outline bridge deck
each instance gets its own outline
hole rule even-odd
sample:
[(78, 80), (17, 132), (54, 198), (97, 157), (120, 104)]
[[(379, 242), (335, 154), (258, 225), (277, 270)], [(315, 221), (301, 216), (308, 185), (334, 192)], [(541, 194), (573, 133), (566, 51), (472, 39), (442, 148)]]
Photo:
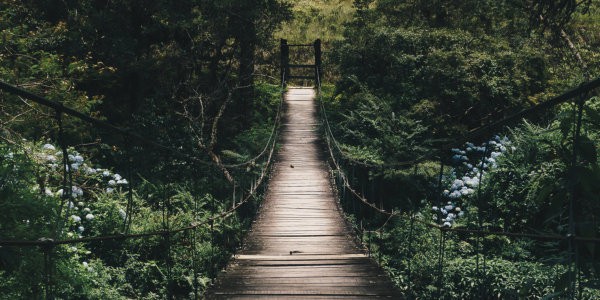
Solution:
[(244, 248), (226, 270), (220, 274), (215, 285), (207, 294), (208, 299), (302, 298), (319, 299), (343, 298), (348, 299), (381, 298), (386, 297), (397, 298), (396, 292), (389, 280), (376, 264), (364, 254), (352, 237), (351, 230), (344, 221), (331, 188), (327, 169), (320, 145), (313, 89), (301, 88), (290, 88), (286, 96), (287, 111), (282, 130), (282, 144), (265, 199), (255, 223), (247, 238)]

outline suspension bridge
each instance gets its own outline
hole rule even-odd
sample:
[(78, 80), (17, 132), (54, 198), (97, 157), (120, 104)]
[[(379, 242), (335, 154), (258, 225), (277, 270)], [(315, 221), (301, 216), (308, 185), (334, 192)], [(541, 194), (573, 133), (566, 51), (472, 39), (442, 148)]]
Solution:
[(276, 161), (262, 207), (242, 251), (237, 254), (227, 270), (218, 277), (217, 283), (209, 293), (208, 298), (220, 299), (265, 298), (291, 298), (306, 297), (311, 299), (340, 298), (345, 299), (379, 297), (399, 297), (386, 275), (365, 253), (364, 249), (355, 241), (353, 232), (344, 219), (331, 184), (331, 178), (320, 142), (314, 88), (289, 88), (285, 97), (287, 109), (282, 127), (281, 148)]
[[(283, 95), (269, 140), (260, 154), (247, 162), (234, 165), (220, 164), (218, 169), (243, 169), (261, 159), (260, 172), (250, 181), (232, 183), (233, 197), (225, 210), (217, 211), (212, 204), (209, 216), (182, 227), (171, 227), (168, 215), (170, 210), (165, 211), (164, 229), (148, 232), (129, 232), (127, 219), (122, 234), (85, 237), (65, 239), (59, 235), (32, 240), (0, 240), (1, 247), (34, 247), (44, 254), (46, 299), (52, 299), (55, 284), (53, 254), (58, 246), (103, 241), (161, 237), (167, 246), (164, 256), (167, 298), (177, 298), (171, 273), (173, 241), (180, 239), (197, 240), (196, 231), (201, 228), (213, 228), (217, 222), (232, 218), (265, 187), (264, 200), (249, 233), (241, 233), (245, 240), (224, 270), (212, 272), (216, 279), (204, 296), (209, 299), (290, 298), (324, 299), (335, 298), (405, 298), (418, 297), (413, 290), (412, 264), (407, 266), (407, 282), (403, 291), (395, 287), (380, 266), (382, 256), (372, 257), (372, 248), (380, 248), (389, 221), (396, 218), (408, 220), (411, 234), (418, 227), (439, 233), (437, 263), (431, 284), (437, 298), (444, 298), (444, 268), (447, 255), (444, 244), (450, 233), (473, 237), (476, 242), (477, 267), (474, 272), (481, 275), (480, 288), (485, 290), (486, 253), (480, 239), (491, 235), (509, 238), (525, 238), (535, 241), (554, 241), (568, 244), (569, 298), (576, 298), (579, 278), (577, 268), (577, 245), (600, 243), (598, 238), (576, 235), (574, 215), (570, 214), (569, 235), (559, 235), (491, 230), (481, 225), (459, 228), (451, 228), (435, 222), (424, 221), (414, 214), (397, 212), (369, 199), (368, 193), (353, 186), (353, 172), (347, 172), (355, 166), (366, 170), (417, 166), (418, 162), (439, 160), (440, 166), (437, 186), (439, 197), (430, 201), (443, 205), (441, 180), (447, 163), (448, 150), (467, 141), (489, 135), (513, 122), (544, 112), (560, 104), (573, 101), (577, 109), (576, 128), (573, 139), (573, 164), (577, 165), (577, 148), (585, 96), (600, 87), (600, 78), (583, 84), (556, 97), (455, 138), (453, 142), (441, 146), (439, 152), (424, 154), (414, 160), (392, 165), (371, 165), (346, 157), (332, 131), (321, 94), (321, 78), (322, 74), (320, 41), (306, 45), (293, 45), (282, 39), (281, 83), (284, 88), (290, 80), (312, 80), (316, 86), (307, 88), (288, 87)], [(69, 146), (64, 142), (63, 117), (70, 116), (137, 142), (140, 146), (156, 149), (201, 166), (214, 165), (145, 137), (90, 117), (77, 111), (14, 86), (0, 82), (0, 90), (30, 100), (54, 110), (58, 128), (57, 139), (64, 154)], [(358, 207), (374, 216), (369, 228), (354, 228), (344, 219), (343, 208)], [(289, 47), (314, 47), (314, 64), (290, 64)], [(69, 163), (65, 154), (62, 164), (65, 201), (72, 200)], [(196, 276), (196, 243), (186, 243), (192, 256), (190, 270)], [(408, 251), (414, 255), (415, 247), (413, 238), (406, 240)], [(126, 215), (131, 219), (132, 203), (129, 198)], [(194, 298), (202, 297), (194, 280)], [(308, 74), (293, 74), (292, 70), (307, 70)], [(577, 200), (574, 192), (569, 200), (571, 204)], [(208, 269), (219, 268), (212, 261)], [(209, 238), (214, 243), (214, 233)]]

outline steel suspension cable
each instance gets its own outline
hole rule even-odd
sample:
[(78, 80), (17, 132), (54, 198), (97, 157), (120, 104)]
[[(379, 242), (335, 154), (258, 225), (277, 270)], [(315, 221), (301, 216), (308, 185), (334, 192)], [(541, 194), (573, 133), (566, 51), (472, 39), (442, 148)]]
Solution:
[[(596, 88), (600, 87), (600, 78), (583, 83), (577, 87), (566, 92), (534, 106), (520, 111), (495, 122), (473, 129), (463, 135), (458, 135), (448, 139), (453, 141), (439, 147), (440, 149), (445, 150), (458, 146), (487, 134), (493, 134), (494, 130), (497, 130), (517, 120), (536, 114), (554, 107), (560, 104), (567, 102), (571, 99), (580, 95), (588, 93)], [(374, 164), (358, 161), (346, 155), (339, 143), (332, 133), (329, 122), (325, 122), (326, 130), (332, 135), (335, 148), (343, 155), (345, 159), (359, 165), (375, 168), (383, 166), (391, 168), (411, 166), (418, 163), (435, 158), (440, 154), (437, 152), (427, 153), (413, 160), (394, 163)], [(320, 85), (320, 80), (318, 77), (318, 85)]]
[[(242, 206), (249, 201), (255, 198), (258, 190), (263, 184), (268, 175), (268, 171), (272, 163), (276, 143), (271, 143), (269, 154), (259, 177), (253, 183), (246, 196), (238, 203), (231, 208), (214, 215), (204, 221), (198, 222), (194, 222), (188, 226), (175, 229), (162, 230), (143, 233), (99, 236), (62, 240), (43, 238), (36, 240), (17, 240), (13, 241), (7, 240), (0, 240), (0, 246), (34, 246), (51, 245), (72, 244), (86, 242), (113, 240), (122, 240), (134, 238), (143, 238), (153, 236), (162, 236), (195, 229), (201, 226), (213, 223), (217, 220), (224, 219), (229, 217)], [(276, 123), (279, 125), (282, 115), (280, 112), (277, 117)], [(277, 126), (276, 137), (279, 133), (279, 126)]]

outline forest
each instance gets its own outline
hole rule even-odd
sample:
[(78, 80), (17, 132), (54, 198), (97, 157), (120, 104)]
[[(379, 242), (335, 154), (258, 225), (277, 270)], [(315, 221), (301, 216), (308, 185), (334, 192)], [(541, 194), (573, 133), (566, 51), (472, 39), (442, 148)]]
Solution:
[[(288, 85), (317, 85), (322, 121), (321, 128), (333, 182), (346, 217), (366, 249), (407, 299), (600, 299), (600, 183), (600, 98), (596, 87), (600, 71), (600, 0), (296, 0), (154, 0), (5, 0), (0, 3), (0, 243), (0, 299), (200, 299), (242, 243), (260, 206), (277, 142), (284, 89), (280, 75), (280, 38), (297, 44), (323, 40), (323, 76), (318, 82), (298, 81)], [(309, 63), (312, 54), (297, 53), (293, 59)], [(24, 92), (43, 97), (50, 105), (30, 100)], [(563, 94), (587, 86), (592, 87), (567, 97)]]

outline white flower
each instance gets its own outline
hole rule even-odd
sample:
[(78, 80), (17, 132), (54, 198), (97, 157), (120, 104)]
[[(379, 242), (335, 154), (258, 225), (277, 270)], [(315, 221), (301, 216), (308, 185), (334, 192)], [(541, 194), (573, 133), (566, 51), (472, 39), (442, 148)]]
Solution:
[(458, 214), (459, 217), (465, 216), (463, 215), (465, 214), (464, 211), (460, 211)]
[(69, 154), (68, 157), (68, 161), (71, 162), (75, 162), (75, 156), (71, 154)]
[(469, 178), (467, 177), (466, 181), (465, 179), (465, 184), (469, 187), (474, 187), (478, 186), (479, 182), (479, 179), (477, 177)]
[(50, 189), (49, 188), (45, 188), (45, 195), (48, 196), (54, 196), (54, 195)]
[(86, 220), (90, 221), (94, 219), (94, 215), (92, 214), (88, 214), (85, 216)]
[(455, 209), (458, 213), (459, 211), (460, 213), (461, 209), (460, 207), (456, 207)]
[(448, 194), (449, 196), (450, 191), (446, 189), (446, 190), (443, 191), (443, 194), (447, 196)]
[(456, 190), (452, 192), (449, 196), (449, 197), (454, 199), (459, 198), (460, 198), (461, 194), (462, 195), (460, 191), (461, 190)]
[(433, 206), (432, 209), (434, 211), (438, 211), (438, 207), (437, 206)]
[(469, 195), (474, 193), (475, 191), (476, 190), (469, 188), (465, 188), (467, 189), (462, 189), (461, 191), (462, 195)]
[(71, 165), (71, 169), (75, 171), (77, 171), (79, 168), (79, 164), (76, 163), (72, 163)]
[(110, 176), (110, 172), (108, 170), (104, 170), (102, 174), (104, 177), (109, 177)]
[(85, 229), (83, 226), (79, 226), (78, 229), (78, 230), (81, 234)]
[(73, 202), (69, 201), (67, 204), (68, 209), (73, 209), (75, 207)]
[(83, 191), (80, 187), (76, 186), (72, 186), (72, 194), (74, 197), (83, 196)]
[(83, 163), (84, 160), (82, 156), (80, 155), (76, 155), (74, 158), (74, 160), (75, 162), (80, 164)]
[(50, 144), (44, 144), (42, 148), (44, 149), (42, 150), (48, 150), (53, 151), (57, 149), (52, 145)]
[(89, 167), (88, 166), (85, 170), (85, 173), (88, 175), (96, 174), (97, 172), (97, 170), (93, 168)]
[(111, 179), (111, 180), (108, 181), (108, 185), (111, 186), (115, 186), (116, 185), (116, 181)]
[(447, 205), (443, 208), (447, 211), (451, 211), (454, 207), (453, 205)]
[(442, 214), (447, 215), (448, 213), (446, 209), (441, 209)]
[(82, 203), (81, 201), (76, 204), (80, 207), (81, 207), (85, 205), (83, 201)]
[(56, 196), (62, 196), (60, 197), (64, 196), (63, 189), (60, 189), (56, 192)]
[(72, 215), (71, 217), (74, 222), (77, 223), (81, 221), (81, 218), (80, 217), (76, 215)]
[(125, 211), (121, 208), (120, 208), (118, 212), (121, 217), (121, 218), (125, 220), (127, 215)]
[(86, 207), (86, 208), (83, 209), (83, 213), (84, 212), (88, 213), (91, 212), (91, 209)]
[(107, 188), (106, 191), (106, 193), (110, 193), (109, 194), (113, 192), (115, 190), (112, 188)]
[(449, 222), (447, 221), (445, 222), (444, 222), (443, 226), (447, 227), (451, 227), (453, 225)]
[(464, 186), (464, 181), (460, 180), (461, 179), (456, 179), (452, 184), (451, 189), (453, 189), (454, 190)]
[(54, 163), (58, 160), (57, 159), (54, 155), (46, 155), (46, 157), (45, 158), (47, 162)]
[(85, 262), (85, 260), (82, 264), (83, 266), (87, 268), (88, 266), (88, 262)]
[(113, 177), (116, 181), (117, 179), (117, 181), (122, 179), (122, 176), (118, 174), (114, 174)]
[(117, 183), (117, 184), (126, 185), (128, 184), (128, 181), (125, 179), (120, 179), (122, 180), (118, 180)]

